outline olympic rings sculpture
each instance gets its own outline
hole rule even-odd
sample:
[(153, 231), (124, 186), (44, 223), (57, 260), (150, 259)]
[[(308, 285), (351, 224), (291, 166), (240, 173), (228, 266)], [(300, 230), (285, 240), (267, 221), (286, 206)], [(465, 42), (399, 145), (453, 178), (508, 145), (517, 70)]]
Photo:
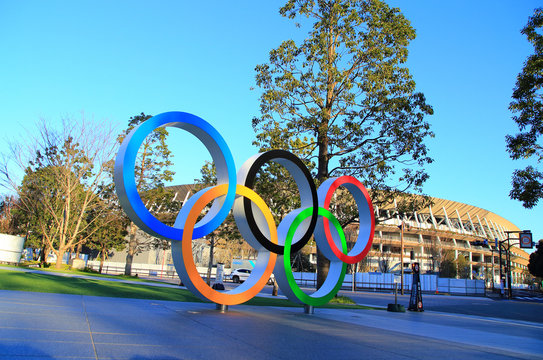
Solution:
[[(185, 286), (201, 299), (224, 305), (234, 305), (248, 301), (262, 290), (273, 272), (281, 290), (291, 301), (316, 306), (326, 304), (340, 289), (345, 276), (347, 265), (361, 261), (371, 249), (375, 225), (372, 202), (365, 187), (354, 177), (344, 176), (327, 179), (317, 190), (308, 169), (294, 154), (283, 150), (274, 150), (252, 156), (242, 166), (237, 174), (232, 155), (225, 141), (215, 128), (204, 120), (192, 114), (181, 112), (167, 112), (152, 117), (133, 129), (124, 140), (116, 157), (114, 176), (117, 194), (122, 207), (132, 221), (148, 234), (171, 241), (172, 253), (175, 268)], [(186, 201), (179, 213), (173, 226), (164, 224), (148, 211), (137, 190), (134, 169), (139, 148), (146, 137), (159, 127), (175, 127), (187, 131), (198, 138), (210, 153), (216, 167), (218, 185), (200, 190)], [(192, 255), (192, 240), (204, 237), (217, 229), (232, 209), (235, 221), (243, 238), (259, 253), (250, 277), (236, 288), (228, 291), (218, 291), (210, 287), (199, 275)], [(263, 200), (253, 189), (255, 177), (261, 167), (272, 160), (285, 167), (294, 179), (300, 193), (301, 207), (292, 211), (276, 226), (271, 211)], [(295, 281), (290, 262), (290, 254), (300, 250), (308, 241), (314, 235), (317, 246), (330, 262), (328, 277), (317, 291), (309, 295), (302, 291)], [(351, 194), (358, 208), (359, 232), (355, 246), (348, 252), (344, 232), (338, 220), (329, 209), (332, 198), (339, 185), (345, 187)], [(201, 220), (197, 221), (203, 209), (212, 202), (211, 208)]]

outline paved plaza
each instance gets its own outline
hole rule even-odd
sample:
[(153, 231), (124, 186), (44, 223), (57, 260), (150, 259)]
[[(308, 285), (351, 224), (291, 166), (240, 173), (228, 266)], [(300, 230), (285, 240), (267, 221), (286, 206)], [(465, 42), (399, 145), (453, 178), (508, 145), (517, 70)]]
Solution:
[(24, 292), (0, 290), (0, 359), (294, 359), (478, 359), (543, 358), (543, 324), (442, 313), (392, 313), (381, 310), (352, 310), (316, 309), (314, 315), (306, 315), (301, 308), (284, 308), (232, 305), (226, 313), (217, 312), (214, 304), (177, 302)]

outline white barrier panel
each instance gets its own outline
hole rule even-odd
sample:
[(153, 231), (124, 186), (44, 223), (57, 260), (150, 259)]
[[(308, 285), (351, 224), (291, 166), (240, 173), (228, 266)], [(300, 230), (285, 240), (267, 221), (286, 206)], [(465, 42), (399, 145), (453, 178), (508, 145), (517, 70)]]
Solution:
[(10, 235), (4, 234), (0, 234), (0, 262), (19, 263), (21, 258), (21, 254), (23, 249), (24, 243), (25, 238), (20, 236)]
[[(420, 277), (422, 291), (427, 292), (446, 293), (464, 295), (474, 295), (485, 296), (485, 287), (484, 280), (438, 278), (436, 274), (423, 274)], [(394, 278), (395, 274), (391, 273), (355, 273), (355, 284), (357, 289), (390, 290), (394, 289)], [(316, 273), (295, 273), (295, 279), (300, 285), (311, 286), (315, 286), (316, 282)], [(412, 274), (404, 274), (404, 290), (410, 291), (412, 283)], [(343, 289), (352, 287), (352, 274), (346, 274), (344, 281), (342, 285)]]
[(484, 295), (485, 291), (484, 280), (459, 279), (445, 278), (438, 278), (438, 288), (440, 292), (455, 294), (466, 295)]

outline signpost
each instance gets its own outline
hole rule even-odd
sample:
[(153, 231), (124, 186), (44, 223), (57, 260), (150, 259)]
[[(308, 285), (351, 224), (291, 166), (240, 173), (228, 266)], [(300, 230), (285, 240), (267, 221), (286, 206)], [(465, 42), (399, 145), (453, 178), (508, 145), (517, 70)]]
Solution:
[(410, 300), (408, 310), (413, 311), (417, 311), (421, 312), (424, 311), (423, 306), (422, 297), (422, 293), (420, 279), (420, 267), (418, 262), (414, 262), (412, 266), (413, 274), (413, 280), (412, 284)]
[[(531, 230), (524, 230), (522, 231), (504, 231), (507, 235), (507, 239), (501, 240), (495, 239), (495, 243), (499, 250), (500, 270), (500, 286), (502, 290), (501, 295), (504, 295), (503, 288), (507, 289), (508, 298), (512, 299), (512, 278), (511, 273), (512, 269), (510, 249), (513, 245), (518, 245), (522, 248), (533, 248), (532, 235)], [(502, 250), (505, 254), (505, 270), (502, 274)], [(519, 234), (519, 238), (511, 238), (509, 234)], [(509, 242), (512, 240), (518, 240), (518, 242), (513, 243)]]
[(520, 248), (533, 248), (532, 237), (532, 233), (526, 230), (520, 234), (519, 238)]
[(388, 304), (387, 310), (393, 312), (405, 312), (405, 308), (403, 305), (399, 305), (397, 302), (397, 292), (398, 284), (401, 283), (401, 277), (398, 275), (394, 275), (394, 283), (395, 303), (393, 304)]

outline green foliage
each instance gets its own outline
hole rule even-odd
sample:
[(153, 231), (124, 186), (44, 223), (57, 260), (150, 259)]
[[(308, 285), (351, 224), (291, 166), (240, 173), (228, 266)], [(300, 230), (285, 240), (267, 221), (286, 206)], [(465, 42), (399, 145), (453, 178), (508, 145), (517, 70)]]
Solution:
[(8, 234), (12, 235), (16, 235), (20, 234), (26, 230), (20, 228), (21, 214), (18, 210), (20, 204), (19, 203), (17, 198), (13, 196), (3, 196), (0, 201), (0, 233)]
[(458, 254), (457, 260), (455, 258), (454, 251), (448, 250), (443, 253), (441, 260), (439, 264), (439, 276), (445, 278), (457, 278), (465, 279), (470, 277), (470, 268), (468, 259), (462, 254)]
[[(155, 202), (156, 189), (164, 187), (164, 183), (173, 179), (174, 172), (168, 169), (172, 164), (170, 158), (173, 156), (167, 146), (166, 141), (168, 133), (165, 127), (159, 127), (146, 137), (139, 150), (135, 165), (136, 182), (138, 190), (142, 199)], [(129, 119), (128, 126), (124, 133), (117, 138), (121, 144), (127, 134), (140, 124), (152, 117), (151, 115), (145, 115), (143, 112), (139, 115), (134, 116)]]
[(470, 269), (469, 263), (467, 259), (464, 255), (459, 254), (456, 263), (458, 271), (458, 277), (462, 279), (466, 279), (470, 277), (471, 274)]
[[(139, 194), (151, 213), (168, 225), (173, 225), (175, 219), (170, 215), (179, 211), (179, 204), (173, 201), (173, 193), (164, 187), (165, 182), (173, 180), (174, 172), (170, 170), (172, 154), (166, 143), (168, 132), (165, 127), (159, 127), (146, 137), (139, 149), (135, 163), (135, 179)], [(169, 246), (167, 241), (149, 236), (138, 229), (134, 223), (130, 223), (128, 246), (125, 274), (130, 276), (132, 260), (135, 255), (150, 248), (165, 248)], [(117, 138), (120, 144), (131, 130), (151, 117), (143, 113), (132, 117), (129, 120), (127, 129)]]
[[(514, 160), (535, 158), (538, 164), (543, 160), (543, 149), (541, 143), (541, 136), (543, 132), (543, 37), (541, 30), (543, 23), (543, 8), (534, 9), (534, 15), (529, 18), (527, 25), (520, 32), (525, 35), (530, 43), (534, 46), (534, 53), (528, 57), (521, 72), (518, 76), (509, 108), (514, 114), (513, 119), (518, 125), (520, 132), (514, 136), (506, 136), (507, 149)], [(511, 198), (521, 201), (524, 207), (533, 208), (543, 196), (543, 173), (531, 165), (522, 170), (517, 170), (513, 173), (512, 182)]]
[(315, 270), (314, 265), (310, 261), (310, 246), (307, 245), (299, 251), (295, 253), (291, 253), (291, 265), (292, 271), (297, 272), (314, 272)]
[[(28, 235), (24, 245), (41, 249), (42, 255), (52, 250), (57, 256), (57, 267), (61, 267), (62, 255), (67, 251), (73, 250), (88, 241), (98, 229), (97, 222), (108, 210), (110, 204), (103, 201), (106, 189), (111, 188), (111, 179), (107, 170), (108, 163), (112, 162), (116, 143), (107, 126), (91, 127), (83, 120), (73, 120), (64, 120), (60, 126), (54, 127), (44, 121), (38, 125), (38, 129), (28, 133), (22, 141), (10, 144), (11, 154), (0, 168), (0, 184), (18, 195), (12, 199), (13, 206), (11, 213), (16, 221), (16, 232), (20, 235)], [(14, 174), (24, 174), (20, 181)], [(13, 163), (17, 168), (16, 172), (12, 167)]]
[(97, 213), (93, 211), (88, 212), (89, 221), (94, 221), (94, 227), (97, 229), (88, 237), (88, 241), (85, 245), (91, 249), (98, 250), (101, 259), (100, 268), (101, 273), (103, 263), (107, 258), (112, 250), (122, 251), (126, 245), (125, 238), (127, 234), (128, 219), (120, 208), (118, 202), (104, 199), (98, 201), (109, 202), (102, 207), (107, 207), (107, 211)]
[(531, 254), (529, 260), (528, 269), (530, 273), (531, 274), (536, 277), (543, 278), (543, 240), (539, 240), (539, 245), (537, 250)]
[[(71, 124), (64, 122), (62, 128), (58, 130), (49, 128), (47, 124), (43, 124), (34, 157), (26, 166), (22, 183), (17, 189), (22, 211), (24, 212), (25, 221), (34, 236), (44, 242), (41, 247), (53, 250), (57, 256), (57, 267), (61, 266), (62, 254), (84, 243), (97, 231), (96, 220), (107, 210), (107, 206), (100, 199), (102, 182), (107, 181), (106, 164), (113, 155), (114, 145), (105, 129), (89, 129), (84, 122), (75, 122)], [(95, 213), (95, 217), (89, 217), (88, 213)]]
[[(229, 263), (233, 257), (241, 257), (245, 258), (249, 256), (256, 255), (256, 251), (252, 247), (245, 243), (238, 229), (232, 213), (230, 213), (217, 229), (206, 237), (212, 249), (222, 249), (223, 255), (227, 258), (218, 259), (218, 262), (222, 262)], [(214, 163), (206, 161), (200, 171), (201, 177), (196, 180), (196, 185), (193, 192), (197, 192), (203, 189), (215, 186), (217, 183), (216, 169)], [(212, 265), (210, 260), (209, 272)], [(205, 215), (201, 214), (200, 219)]]
[(439, 276), (445, 278), (454, 278), (458, 275), (457, 266), (456, 262), (454, 258), (454, 252), (448, 250), (442, 255), (442, 259), (439, 265)]
[(257, 66), (256, 84), (264, 90), (261, 99), (261, 116), (253, 118), (253, 127), (257, 133), (256, 146), (273, 148), (282, 147), (317, 160), (317, 177), (321, 181), (333, 175), (348, 174), (361, 178), (372, 189), (391, 189), (386, 184), (391, 177), (404, 183), (406, 187), (420, 188), (427, 176), (423, 169), (415, 170), (410, 165), (398, 171), (397, 166), (406, 164), (423, 166), (431, 161), (423, 140), (433, 135), (423, 117), (434, 112), (426, 103), (424, 95), (415, 91), (415, 84), (404, 64), (407, 58), (407, 44), (416, 36), (414, 31), (398, 9), (392, 9), (380, 1), (334, 1), (320, 2), (290, 0), (279, 12), (292, 19), (301, 15), (314, 19), (314, 24), (306, 39), (299, 45), (289, 39), (270, 52), (270, 63)]

